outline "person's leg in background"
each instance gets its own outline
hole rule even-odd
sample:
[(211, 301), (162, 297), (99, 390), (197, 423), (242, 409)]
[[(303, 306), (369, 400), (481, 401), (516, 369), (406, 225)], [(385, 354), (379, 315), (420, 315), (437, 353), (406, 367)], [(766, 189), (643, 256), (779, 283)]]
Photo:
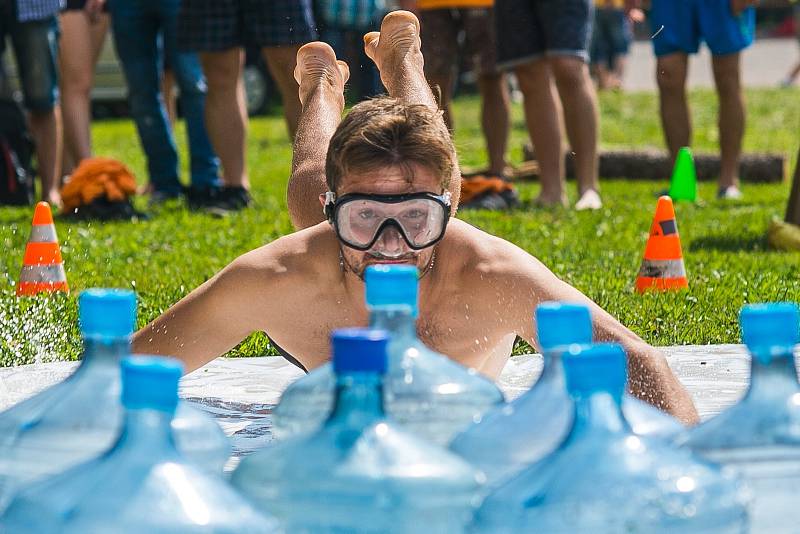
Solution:
[(701, 4), (699, 11), (699, 22), (703, 36), (712, 53), (712, 63), (715, 82), (719, 99), (719, 130), (721, 161), (721, 170), (718, 182), (718, 197), (724, 199), (737, 199), (741, 197), (739, 186), (739, 169), (745, 125), (745, 103), (741, 84), (740, 65), (741, 52), (753, 43), (755, 30), (755, 10), (751, 7), (735, 13), (730, 3), (722, 0)]
[(68, 9), (60, 15), (61, 39), (59, 48), (61, 103), (64, 139), (62, 166), (62, 173), (68, 175), (84, 159), (92, 156), (92, 149), (90, 125), (91, 121), (91, 108), (90, 95), (93, 83), (94, 71), (103, 46), (110, 21), (107, 13), (89, 13), (83, 9)]
[(599, 116), (596, 92), (589, 73), (586, 59), (563, 55), (548, 58), (562, 104), (567, 135), (575, 158), (575, 172), (578, 185), (579, 198), (575, 205), (577, 209), (599, 209), (602, 205), (599, 194), (598, 163), (597, 149)]
[(621, 88), (624, 80), (627, 58), (633, 37), (633, 21), (629, 19), (625, 11), (616, 9), (612, 11), (613, 16), (612, 39), (612, 51), (610, 64), (611, 70), (616, 81), (616, 88)]
[(524, 100), (523, 104), (526, 124), (535, 152), (539, 168), (539, 177), (542, 188), (535, 204), (542, 206), (567, 205), (567, 200), (564, 184), (564, 157), (563, 153), (560, 103), (548, 62), (543, 56), (519, 66), (514, 69)]
[(682, 146), (690, 146), (692, 133), (690, 116), (685, 86), (688, 72), (688, 56), (697, 52), (700, 40), (698, 23), (694, 2), (676, 2), (672, 0), (653, 0), (651, 4), (650, 21), (656, 59), (656, 78), (659, 91), (660, 114), (665, 140), (673, 162)]
[(264, 47), (261, 51), (268, 66), (269, 71), (281, 95), (287, 128), (290, 138), (294, 140), (298, 124), (301, 107), (298, 95), (298, 85), (292, 76), (295, 66), (297, 52), (301, 45), (297, 45)]
[(201, 52), (200, 59), (208, 86), (206, 98), (205, 117), (208, 134), (215, 152), (219, 156), (223, 171), (222, 175), (224, 186), (249, 189), (250, 185), (247, 173), (245, 146), (248, 122), (243, 84), (241, 75), (244, 59), (244, 51), (237, 47), (218, 52)]
[(591, 0), (550, 0), (541, 2), (539, 10), (545, 33), (547, 60), (554, 78), (563, 109), (567, 136), (575, 156), (575, 172), (578, 184), (579, 198), (575, 205), (576, 209), (599, 209), (602, 205), (599, 193), (598, 164), (598, 130), (599, 116), (596, 92), (589, 73), (588, 64), (588, 49), (592, 25), (593, 9)]
[(510, 125), (510, 97), (505, 75), (497, 69), (495, 28), (493, 8), (470, 8), (460, 10), (465, 36), (465, 53), (474, 58), (473, 65), (478, 74), (478, 87), (481, 97), (481, 125), (486, 143), (489, 160), (489, 174), (503, 177), (507, 165), (506, 156)]
[(177, 39), (180, 52), (198, 52), (208, 89), (205, 101), (205, 121), (207, 133), (214, 151), (219, 158), (222, 168), (223, 194), (234, 193), (238, 200), (230, 205), (240, 209), (249, 203), (249, 182), (246, 165), (246, 132), (248, 121), (242, 75), (245, 37), (241, 22), (243, 18), (242, 2), (238, 0), (222, 2), (218, 0), (182, 0), (178, 20)]
[(739, 165), (742, 149), (742, 144), (745, 128), (745, 106), (744, 97), (741, 85), (740, 66), (740, 52), (731, 54), (711, 56), (715, 83), (719, 99), (719, 115), (718, 119), (721, 161), (721, 169), (718, 184), (720, 196), (727, 198), (738, 198), (740, 194), (738, 189), (739, 185)]
[(613, 87), (613, 83), (611, 65), (611, 54), (607, 22), (607, 15), (608, 9), (596, 7), (590, 50), (591, 69), (596, 79), (598, 88), (604, 90)]
[(156, 9), (160, 17), (163, 30), (163, 42), (164, 54), (174, 73), (179, 88), (182, 107), (186, 123), (186, 129), (189, 143), (191, 184), (187, 196), (190, 206), (199, 208), (208, 205), (217, 195), (220, 184), (218, 175), (219, 169), (219, 162), (212, 148), (206, 129), (204, 116), (207, 87), (199, 60), (195, 53), (177, 51), (177, 22), (180, 0), (151, 0), (157, 3)]
[(252, 11), (245, 12), (244, 18), (248, 40), (262, 48), (262, 53), (270, 72), (281, 94), (288, 131), (292, 141), (296, 133), (301, 107), (298, 95), (298, 84), (293, 75), (296, 62), (297, 50), (305, 43), (317, 39), (311, 4), (311, 0), (260, 0), (251, 4)]
[(29, 112), (29, 122), (32, 135), (36, 144), (36, 154), (41, 182), (41, 198), (57, 207), (61, 206), (60, 190), (62, 134), (57, 110), (58, 94), (58, 22), (55, 16), (41, 21), (17, 22), (12, 23), (10, 33), (19, 71), (26, 107)]
[(161, 91), (170, 124), (174, 128), (177, 121), (177, 107), (176, 78), (172, 66), (168, 64), (165, 55), (165, 62), (162, 70), (161, 85)]
[(660, 106), (660, 113), (665, 140), (673, 160), (677, 157), (680, 147), (689, 146), (691, 142), (691, 123), (685, 87), (688, 69), (688, 54), (681, 52), (675, 52), (657, 57), (657, 82), (659, 90)]
[(536, 202), (540, 206), (565, 205), (563, 152), (562, 148), (559, 104), (549, 65), (545, 57), (545, 36), (535, 3), (527, 0), (496, 0), (494, 11), (495, 15), (495, 33), (497, 40), (497, 61), (500, 69), (513, 69), (524, 98), (523, 106), (529, 135), (535, 151), (538, 164), (541, 190)]
[(455, 126), (452, 115), (451, 104), (458, 61), (458, 39), (463, 27), (459, 10), (446, 8), (444, 9), (423, 9), (419, 11), (420, 33), (423, 55), (425, 59), (424, 67), (426, 78), (435, 96), (437, 96), (448, 128), (453, 131)]
[(179, 163), (177, 151), (160, 91), (161, 67), (159, 43), (159, 34), (162, 30), (157, 11), (158, 0), (143, 2), (127, 0), (110, 0), (109, 9), (111, 14), (115, 47), (121, 62), (128, 86), (131, 115), (136, 124), (139, 137), (147, 159), (149, 176), (153, 191), (150, 200), (153, 205), (165, 200), (181, 196), (183, 192), (179, 179)]

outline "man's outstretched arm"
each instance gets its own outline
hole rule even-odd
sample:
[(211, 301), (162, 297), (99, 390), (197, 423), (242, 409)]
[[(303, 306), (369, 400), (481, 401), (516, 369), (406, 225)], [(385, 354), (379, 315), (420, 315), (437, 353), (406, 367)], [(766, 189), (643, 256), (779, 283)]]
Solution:
[[(538, 347), (532, 316), (536, 305), (546, 301), (556, 301), (586, 304), (591, 312), (595, 340), (601, 342), (616, 342), (623, 346), (628, 356), (629, 389), (633, 395), (671, 414), (686, 424), (696, 424), (700, 419), (689, 394), (670, 369), (664, 356), (660, 351), (648, 344), (578, 290), (556, 277), (549, 269), (536, 259), (520, 249), (513, 247), (504, 261), (506, 274), (498, 278), (514, 288), (511, 306), (518, 321), (518, 335)], [(524, 286), (524, 291), (517, 290)]]
[(187, 373), (204, 365), (213, 359), (226, 353), (257, 328), (254, 319), (258, 314), (253, 313), (253, 295), (250, 280), (256, 278), (253, 264), (246, 255), (236, 260), (170, 308), (155, 320), (138, 331), (133, 338), (133, 353), (173, 356), (183, 361)]

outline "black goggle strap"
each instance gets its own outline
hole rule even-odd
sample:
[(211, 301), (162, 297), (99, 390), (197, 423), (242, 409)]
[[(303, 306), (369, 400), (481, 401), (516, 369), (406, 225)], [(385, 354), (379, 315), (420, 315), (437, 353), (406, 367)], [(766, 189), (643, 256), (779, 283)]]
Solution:
[(323, 213), (329, 222), (333, 222), (334, 212), (335, 212), (336, 196), (336, 192), (327, 191), (325, 194), (325, 200), (323, 208)]

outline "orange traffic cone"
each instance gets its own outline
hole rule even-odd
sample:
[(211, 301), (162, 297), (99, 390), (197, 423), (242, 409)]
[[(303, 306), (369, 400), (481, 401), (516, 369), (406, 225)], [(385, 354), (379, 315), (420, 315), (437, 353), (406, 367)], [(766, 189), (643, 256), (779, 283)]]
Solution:
[(649, 289), (662, 290), (675, 290), (689, 287), (686, 274), (672, 200), (669, 196), (663, 196), (658, 199), (656, 211), (645, 250), (643, 260), (636, 284), (637, 292), (642, 293)]
[(35, 208), (31, 233), (26, 247), (24, 259), (17, 290), (17, 296), (29, 296), (44, 292), (50, 293), (58, 291), (69, 292), (58, 241), (50, 207), (47, 202), (39, 202)]

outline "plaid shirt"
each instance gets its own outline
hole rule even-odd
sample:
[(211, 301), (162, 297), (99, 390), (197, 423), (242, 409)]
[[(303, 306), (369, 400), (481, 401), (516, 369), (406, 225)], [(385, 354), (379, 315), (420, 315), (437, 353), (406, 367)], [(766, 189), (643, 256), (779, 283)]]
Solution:
[(35, 21), (49, 18), (58, 14), (64, 6), (64, 0), (16, 0), (17, 4), (17, 17), (19, 22)]

